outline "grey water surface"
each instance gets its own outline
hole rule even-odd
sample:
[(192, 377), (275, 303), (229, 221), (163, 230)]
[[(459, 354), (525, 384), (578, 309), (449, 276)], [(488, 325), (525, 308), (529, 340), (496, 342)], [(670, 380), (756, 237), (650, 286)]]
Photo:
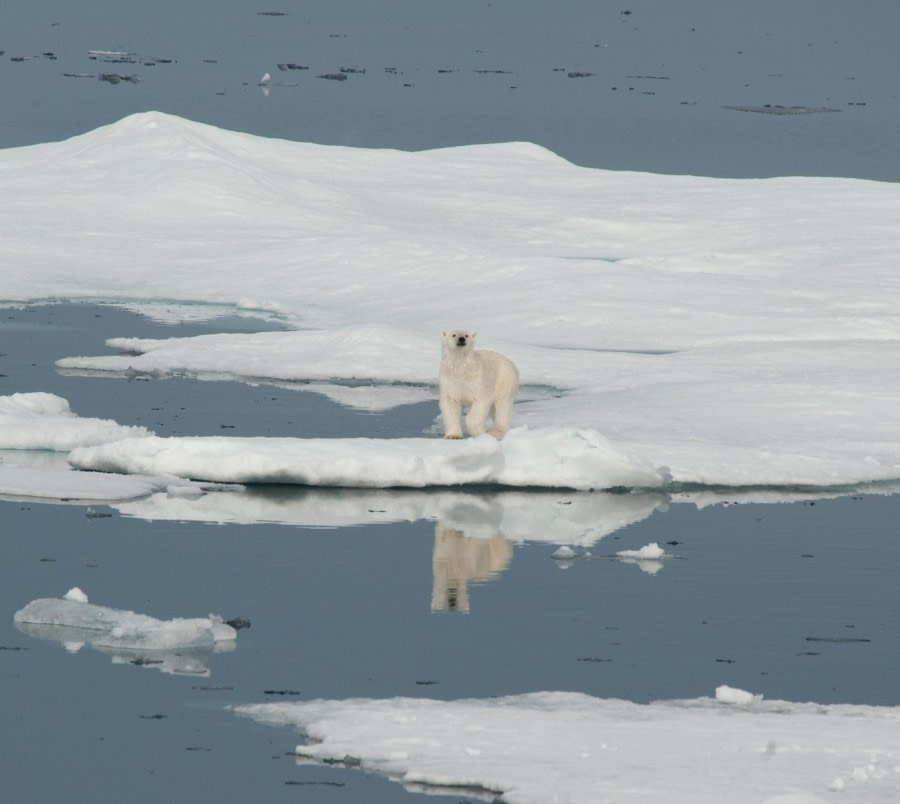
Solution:
[[(752, 178), (776, 175), (840, 176), (899, 181), (896, 136), (900, 124), (896, 32), (900, 27), (900, 5), (895, 0), (762, 2), (637, 0), (632, 3), (568, 0), (562, 4), (527, 0), (394, 0), (385, 4), (354, 0), (286, 0), (272, 7), (235, 0), (163, 0), (149, 5), (96, 0), (89, 4), (44, 0), (40, 3), (6, 3), (0, 6), (0, 148), (66, 138), (139, 111), (156, 110), (263, 136), (345, 145), (415, 150), (483, 142), (532, 141), (580, 165), (609, 169)], [(779, 109), (836, 110), (831, 114), (779, 114)], [(771, 114), (742, 114), (741, 109), (772, 110)]]

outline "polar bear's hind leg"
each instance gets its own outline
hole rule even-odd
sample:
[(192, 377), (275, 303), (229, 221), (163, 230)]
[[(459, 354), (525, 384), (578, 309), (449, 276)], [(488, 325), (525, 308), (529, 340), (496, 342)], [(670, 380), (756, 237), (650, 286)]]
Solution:
[(466, 416), (466, 429), (470, 436), (477, 436), (485, 433), (485, 423), (490, 412), (492, 404), (490, 399), (483, 399), (474, 401)]
[(502, 399), (495, 402), (492, 415), (493, 421), (493, 428), (491, 433), (496, 439), (501, 440), (511, 426), (513, 399)]

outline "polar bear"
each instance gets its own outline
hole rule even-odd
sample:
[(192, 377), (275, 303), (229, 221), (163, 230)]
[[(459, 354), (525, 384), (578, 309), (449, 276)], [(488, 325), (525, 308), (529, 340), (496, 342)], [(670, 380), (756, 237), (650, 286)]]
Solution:
[(474, 350), (477, 333), (456, 330), (442, 332), (442, 357), (439, 377), (441, 414), (447, 439), (459, 439), (463, 437), (461, 426), (462, 406), (470, 406), (466, 418), (466, 429), (471, 437), (485, 433), (485, 422), (489, 414), (493, 420), (492, 435), (499, 440), (510, 428), (513, 404), (519, 385), (519, 374), (514, 364), (501, 354), (488, 350)]

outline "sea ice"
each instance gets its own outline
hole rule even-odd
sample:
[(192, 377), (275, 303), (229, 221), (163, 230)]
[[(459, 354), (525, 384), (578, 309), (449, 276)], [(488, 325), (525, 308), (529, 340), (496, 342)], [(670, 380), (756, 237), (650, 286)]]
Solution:
[(117, 438), (148, 435), (150, 431), (140, 426), (124, 426), (110, 420), (80, 417), (71, 411), (68, 401), (53, 394), (42, 392), (31, 392), (0, 396), (0, 449), (42, 450), (69, 451), (77, 446), (103, 443)]
[[(509, 355), (519, 367), (524, 388), (513, 419), (536, 432), (564, 428), (596, 433), (646, 466), (667, 467), (674, 483), (724, 486), (840, 486), (900, 479), (900, 287), (896, 280), (896, 255), (900, 249), (900, 185), (848, 179), (788, 177), (759, 180), (730, 180), (606, 171), (577, 167), (532, 144), (512, 143), (452, 148), (418, 153), (335, 147), (266, 139), (148, 111), (63, 142), (0, 151), (5, 192), (0, 199), (0, 253), (7, 301), (101, 298), (155, 310), (178, 288), (179, 301), (221, 310), (242, 306), (277, 316), (294, 331), (155, 340), (115, 337), (110, 344), (128, 354), (66, 358), (66, 370), (133, 371), (310, 383), (342, 402), (374, 408), (435, 397), (440, 329), (461, 326), (481, 332), (481, 343)], [(532, 440), (524, 456), (511, 441), (505, 448), (508, 484), (569, 484), (547, 475), (540, 446)], [(41, 436), (55, 450), (88, 443), (86, 420)], [(20, 447), (40, 442), (32, 427)], [(561, 455), (551, 442), (551, 469)]]
[(515, 428), (500, 442), (488, 435), (459, 442), (440, 439), (316, 439), (201, 437), (122, 439), (94, 447), (74, 449), (68, 460), (77, 469), (157, 475), (166, 474), (190, 479), (234, 483), (285, 483), (314, 486), (369, 488), (490, 485), (591, 490), (617, 487), (660, 488), (669, 480), (665, 472), (615, 446), (594, 430)]
[(625, 559), (633, 559), (639, 561), (658, 561), (668, 556), (660, 545), (654, 542), (644, 546), (636, 550), (627, 550), (617, 551), (616, 556)]
[(83, 632), (85, 639), (97, 645), (130, 649), (162, 650), (211, 647), (220, 642), (233, 641), (237, 631), (217, 617), (163, 620), (125, 610), (114, 609), (89, 603), (86, 593), (75, 587), (62, 598), (45, 598), (32, 601), (13, 615), (16, 625), (34, 625), (62, 627)]
[(567, 692), (544, 692), (490, 699), (444, 701), (416, 698), (320, 700), (238, 706), (235, 712), (267, 724), (297, 728), (307, 738), (296, 750), (300, 761), (348, 762), (414, 787), (435, 789), (459, 787), (492, 791), (485, 798), (517, 804), (624, 802), (635, 804), (719, 804), (723, 802), (828, 801), (839, 788), (847, 801), (894, 802), (900, 785), (900, 708), (765, 701), (745, 692), (738, 707), (731, 701), (740, 691), (733, 691), (720, 699), (665, 700), (646, 705)]

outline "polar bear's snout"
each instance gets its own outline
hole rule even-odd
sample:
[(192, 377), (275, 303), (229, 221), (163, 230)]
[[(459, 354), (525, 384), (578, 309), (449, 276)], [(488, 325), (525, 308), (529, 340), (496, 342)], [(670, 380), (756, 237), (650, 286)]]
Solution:
[(467, 335), (463, 334), (457, 336), (456, 342), (458, 347), (464, 347), (467, 342)]

